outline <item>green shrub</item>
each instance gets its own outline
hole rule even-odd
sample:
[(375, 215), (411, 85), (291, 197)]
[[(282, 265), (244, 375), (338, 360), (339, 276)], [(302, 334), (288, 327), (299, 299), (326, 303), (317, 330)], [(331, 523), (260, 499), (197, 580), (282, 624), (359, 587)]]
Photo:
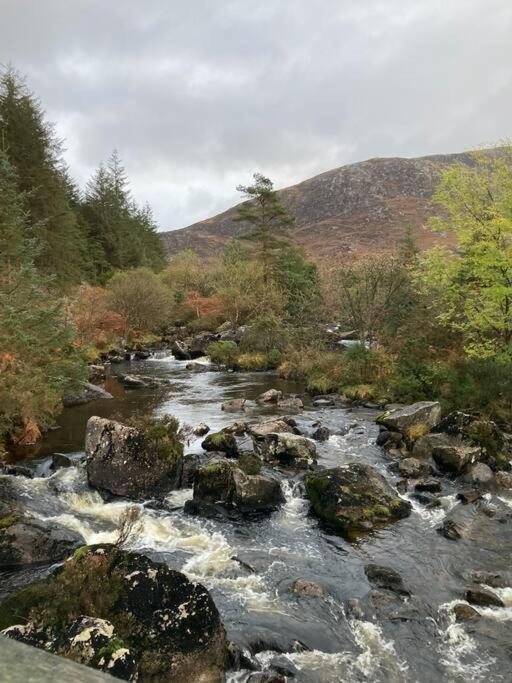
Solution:
[(266, 354), (259, 352), (253, 353), (245, 353), (240, 355), (237, 360), (237, 364), (240, 370), (245, 371), (263, 371), (269, 369), (268, 358)]
[(288, 335), (284, 328), (284, 324), (281, 318), (272, 313), (267, 313), (252, 320), (245, 330), (240, 345), (243, 352), (254, 352), (269, 353), (273, 351), (284, 351), (288, 342)]
[(225, 365), (230, 368), (233, 368), (237, 366), (237, 361), (239, 353), (238, 345), (233, 341), (218, 341), (210, 344), (207, 348), (207, 354), (213, 363)]

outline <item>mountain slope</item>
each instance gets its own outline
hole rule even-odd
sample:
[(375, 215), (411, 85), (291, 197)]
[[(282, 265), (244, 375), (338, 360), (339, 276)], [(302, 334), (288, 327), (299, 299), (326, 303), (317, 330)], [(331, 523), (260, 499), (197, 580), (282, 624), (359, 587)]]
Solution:
[[(419, 245), (424, 248), (444, 239), (440, 236), (432, 233), (425, 224), (435, 211), (431, 199), (442, 171), (456, 163), (472, 165), (476, 162), (470, 152), (458, 154), (429, 156), (414, 159), (398, 158), (378, 158), (340, 167), (279, 191), (279, 196), (296, 220), (293, 236), (311, 255), (324, 258), (352, 251), (366, 251), (389, 248), (403, 235), (407, 225), (414, 225)], [(191, 249), (203, 256), (218, 254), (231, 238), (246, 231), (248, 227), (235, 221), (237, 210), (236, 205), (223, 213), (179, 230), (161, 233), (169, 257), (183, 249)], [(487, 150), (486, 154), (496, 154), (496, 150)]]

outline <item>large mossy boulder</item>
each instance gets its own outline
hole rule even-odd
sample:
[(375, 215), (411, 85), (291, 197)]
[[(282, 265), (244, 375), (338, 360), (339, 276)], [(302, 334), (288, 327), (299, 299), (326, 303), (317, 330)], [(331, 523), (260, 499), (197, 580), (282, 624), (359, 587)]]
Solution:
[(193, 499), (186, 502), (185, 511), (191, 514), (199, 514), (205, 516), (229, 515), (266, 514), (276, 510), (284, 500), (279, 480), (269, 476), (258, 474), (247, 474), (238, 466), (226, 460), (216, 460), (200, 468), (195, 476)]
[(386, 525), (408, 516), (411, 511), (411, 503), (400, 498), (382, 475), (369, 465), (358, 463), (351, 463), (345, 466), (308, 473), (305, 477), (306, 491), (310, 501), (312, 512), (317, 516), (331, 529), (349, 537)]
[(268, 463), (296, 469), (309, 469), (317, 462), (317, 454), (316, 445), (314, 441), (306, 437), (294, 434), (284, 433), (269, 433), (260, 438), (253, 438), (254, 450)]
[(385, 412), (377, 418), (377, 422), (390, 430), (400, 432), (410, 444), (422, 436), (427, 433), (441, 421), (441, 407), (439, 402), (421, 401), (402, 408), (399, 408)]
[(19, 591), (0, 604), (0, 626), (5, 629), (4, 634), (98, 668), (104, 668), (106, 662), (124, 656), (126, 666), (117, 671), (107, 670), (126, 680), (157, 681), (164, 683), (187, 683), (194, 681), (205, 683), (219, 683), (223, 681), (227, 648), (226, 635), (215, 605), (208, 591), (199, 584), (193, 583), (182, 574), (139, 554), (127, 552), (110, 545), (83, 547), (53, 576)]
[(153, 497), (161, 498), (180, 484), (183, 461), (183, 446), (177, 435), (177, 423), (173, 418), (151, 419), (142, 422), (137, 426), (127, 426), (115, 421), (94, 416), (89, 419), (86, 430), (85, 450), (87, 458), (86, 466), (89, 485), (101, 491), (113, 495), (138, 500)]
[(216, 452), (223, 453), (228, 457), (236, 458), (240, 454), (235, 436), (231, 433), (227, 431), (221, 431), (208, 434), (201, 445), (204, 450), (208, 452)]

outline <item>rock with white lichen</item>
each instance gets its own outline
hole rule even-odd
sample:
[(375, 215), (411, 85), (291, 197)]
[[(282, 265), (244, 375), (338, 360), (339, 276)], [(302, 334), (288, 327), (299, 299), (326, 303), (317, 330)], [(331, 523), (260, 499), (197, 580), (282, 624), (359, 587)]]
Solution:
[(186, 683), (197, 681), (204, 683), (219, 683), (223, 681), (227, 649), (226, 635), (216, 607), (209, 593), (202, 585), (193, 583), (184, 575), (146, 557), (107, 544), (83, 547), (49, 578), (31, 585), (13, 594), (0, 605), (0, 626), (4, 635), (104, 671), (123, 680), (156, 681), (163, 683)]

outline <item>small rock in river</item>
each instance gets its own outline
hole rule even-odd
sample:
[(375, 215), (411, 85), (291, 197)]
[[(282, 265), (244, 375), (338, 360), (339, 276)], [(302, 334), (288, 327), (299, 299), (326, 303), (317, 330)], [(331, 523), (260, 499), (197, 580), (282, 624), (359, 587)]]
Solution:
[(290, 591), (300, 596), (313, 597), (321, 597), (323, 594), (323, 589), (317, 584), (311, 581), (304, 579), (296, 579), (290, 587)]
[(466, 595), (467, 601), (472, 604), (484, 607), (505, 607), (504, 602), (492, 591), (478, 586), (467, 590)]

